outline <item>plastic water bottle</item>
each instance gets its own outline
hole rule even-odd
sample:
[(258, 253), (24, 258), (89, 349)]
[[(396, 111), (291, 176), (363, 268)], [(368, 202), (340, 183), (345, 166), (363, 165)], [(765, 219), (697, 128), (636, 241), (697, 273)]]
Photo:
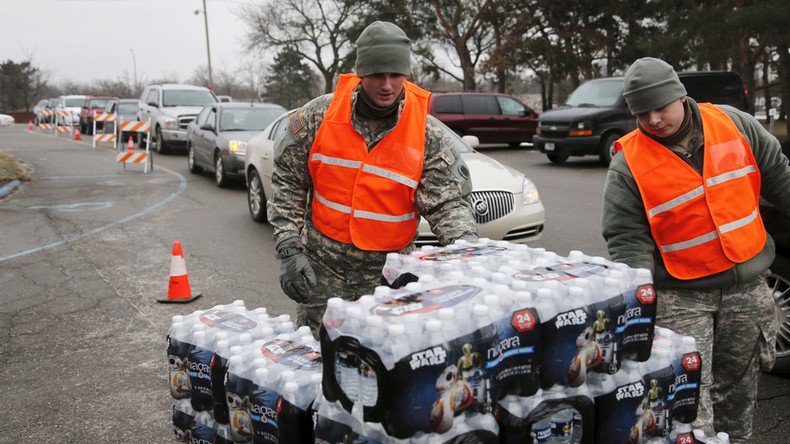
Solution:
[(177, 399), (173, 405), (173, 419), (172, 419), (176, 440), (178, 442), (186, 442), (190, 431), (194, 423), (195, 412), (191, 405), (189, 399)]
[(553, 440), (558, 443), (566, 443), (571, 442), (573, 435), (573, 428), (574, 414), (572, 409), (567, 408), (554, 413), (551, 417)]
[(386, 335), (382, 318), (376, 315), (371, 315), (366, 318), (366, 325), (362, 337), (362, 344), (371, 349), (378, 349), (383, 344), (386, 339)]
[(197, 411), (213, 410), (213, 396), (211, 374), (211, 364), (214, 354), (211, 350), (211, 345), (207, 337), (207, 332), (199, 328), (193, 335), (194, 345), (191, 349), (189, 354), (188, 367), (190, 382), (192, 387), (191, 400), (193, 408)]
[(546, 443), (553, 442), (552, 438), (552, 420), (548, 417), (543, 417), (533, 423), (531, 427), (531, 433), (535, 443)]
[(189, 398), (191, 393), (191, 384), (186, 366), (191, 345), (188, 340), (189, 327), (182, 321), (183, 316), (173, 316), (174, 320), (167, 338), (168, 368), (168, 375), (171, 398), (178, 399)]
[(198, 411), (195, 415), (193, 425), (191, 431), (191, 438), (193, 443), (198, 442), (214, 443), (216, 435), (215, 422), (211, 415), (208, 411)]
[(405, 335), (405, 328), (403, 324), (396, 324), (398, 323), (388, 325), (388, 331), (389, 335), (388, 340), (390, 346), (390, 350), (393, 357), (393, 361), (396, 362), (411, 352), (409, 347), (408, 340)]
[(441, 308), (438, 312), (438, 318), (442, 323), (444, 330), (445, 340), (449, 342), (450, 341), (459, 337), (460, 335), (460, 330), (458, 326), (458, 321), (455, 317), (455, 310), (452, 308)]

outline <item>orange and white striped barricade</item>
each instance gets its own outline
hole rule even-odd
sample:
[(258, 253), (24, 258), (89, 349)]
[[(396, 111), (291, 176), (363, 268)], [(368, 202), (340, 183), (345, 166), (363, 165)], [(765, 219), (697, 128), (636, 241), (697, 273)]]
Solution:
[[(120, 139), (122, 132), (132, 132), (145, 133), (147, 138), (146, 147), (150, 146), (150, 133), (151, 129), (150, 120), (146, 122), (140, 121), (118, 121), (116, 127), (116, 136), (117, 134), (116, 145), (116, 149), (122, 149), (124, 141)], [(120, 140), (120, 145), (118, 142)]]
[(152, 160), (148, 148), (144, 150), (138, 150), (118, 151), (116, 154), (116, 162), (120, 165), (122, 165), (124, 170), (126, 169), (126, 163), (135, 164), (144, 164), (144, 173), (148, 172), (149, 163), (151, 165), (151, 169), (153, 169)]
[(93, 148), (96, 148), (97, 143), (106, 142), (113, 142), (115, 148), (117, 149), (115, 142), (116, 142), (116, 135), (114, 130), (112, 134), (97, 134), (97, 126), (96, 122), (113, 122), (117, 121), (117, 114), (112, 113), (110, 114), (94, 114), (93, 121)]
[[(37, 128), (40, 130), (45, 130), (52, 131), (52, 126), (51, 122), (53, 121), (52, 116), (54, 116), (54, 112), (52, 110), (48, 110), (44, 109), (38, 113), (38, 123)], [(49, 122), (45, 122), (46, 119)]]
[(54, 127), (56, 135), (65, 134), (71, 134), (72, 131), (72, 127), (68, 126), (63, 126), (59, 125)]
[(71, 134), (72, 129), (69, 125), (64, 123), (66, 117), (70, 117), (71, 122), (68, 122), (73, 125), (75, 120), (71, 111), (65, 110), (55, 110), (55, 130), (56, 136), (62, 133), (67, 133)]

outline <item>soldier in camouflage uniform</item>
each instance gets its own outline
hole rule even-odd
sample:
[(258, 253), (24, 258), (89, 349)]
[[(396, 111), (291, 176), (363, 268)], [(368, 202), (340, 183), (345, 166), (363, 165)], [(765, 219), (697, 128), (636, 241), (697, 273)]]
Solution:
[[(770, 369), (775, 358), (775, 338), (778, 322), (772, 295), (765, 282), (765, 273), (775, 257), (774, 243), (761, 224), (754, 226), (753, 235), (738, 234), (738, 230), (760, 221), (753, 183), (758, 183), (756, 194), (761, 194), (785, 214), (790, 214), (790, 168), (777, 140), (750, 115), (725, 105), (698, 104), (689, 97), (671, 66), (658, 59), (644, 58), (636, 61), (625, 73), (624, 97), (640, 125), (636, 131), (618, 140), (624, 150), (615, 156), (609, 168), (604, 191), (603, 232), (612, 260), (652, 270), (658, 298), (657, 324), (696, 339), (703, 365), (698, 415), (694, 425), (711, 437), (715, 430), (729, 433), (734, 442), (748, 441), (752, 433), (752, 421), (760, 369)], [(701, 231), (709, 231), (706, 213), (722, 209), (733, 211), (741, 202), (746, 201), (752, 216), (735, 215), (737, 223), (721, 223), (703, 236), (691, 238)], [(741, 236), (727, 246), (730, 256), (733, 248), (752, 248), (752, 254), (738, 261), (723, 258), (724, 247), (717, 244), (720, 238), (733, 235)], [(670, 200), (657, 200), (648, 186), (665, 180)], [(684, 274), (696, 268), (704, 271), (712, 260), (724, 264), (714, 272), (699, 272), (695, 278)], [(734, 197), (722, 200), (715, 187), (726, 183)], [(696, 187), (697, 181), (706, 184), (688, 192), (679, 185)], [(732, 133), (739, 135), (746, 144), (732, 142)], [(728, 120), (735, 125), (726, 131), (722, 130)], [(672, 212), (662, 220), (653, 219), (665, 212)], [(703, 133), (703, 107), (708, 125)], [(723, 134), (731, 141), (716, 144)], [(750, 175), (755, 178), (751, 182), (737, 181)], [(730, 171), (712, 173), (721, 165)], [(713, 157), (716, 152), (729, 153), (727, 157)], [(688, 255), (679, 263), (677, 252)], [(671, 242), (662, 241), (673, 235)]]
[[(284, 292), (297, 303), (297, 324), (309, 326), (316, 335), (329, 297), (336, 297), (351, 300), (370, 293), (380, 281), (381, 273), (388, 251), (368, 251), (357, 248), (353, 243), (339, 242), (322, 233), (313, 223), (311, 208), (314, 186), (308, 167), (308, 159), (318, 130), (334, 96), (328, 94), (313, 100), (289, 114), (289, 128), (276, 140), (272, 183), (273, 191), (268, 207), (268, 218), (274, 228), (273, 234), (281, 264), (280, 281)], [(403, 108), (403, 79), (409, 72), (409, 40), (397, 26), (384, 22), (373, 22), (357, 39), (356, 73), (364, 80), (367, 75), (374, 81), (394, 79), (395, 89), (385, 91), (384, 99), (367, 96), (363, 83), (351, 93), (353, 131), (361, 135), (370, 152), (396, 126)], [(414, 197), (418, 213), (424, 217), (441, 243), (446, 244), (462, 238), (473, 241), (477, 236), (475, 220), (468, 199), (471, 189), (468, 170), (451, 140), (435, 120), (429, 115), (425, 131), (424, 164)], [(415, 247), (410, 243), (398, 253), (408, 253)], [(397, 84), (400, 78), (400, 91)]]

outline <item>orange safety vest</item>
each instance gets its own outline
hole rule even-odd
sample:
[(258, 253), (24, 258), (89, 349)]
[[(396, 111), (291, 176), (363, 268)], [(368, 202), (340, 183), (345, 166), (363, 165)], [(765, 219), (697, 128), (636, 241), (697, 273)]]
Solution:
[(750, 147), (733, 122), (723, 111), (711, 104), (699, 104), (704, 134), (704, 162), (702, 175), (669, 150), (637, 129), (618, 140), (639, 189), (653, 235), (668, 272), (678, 279), (689, 280), (716, 274), (752, 258), (762, 250), (766, 240), (766, 233), (759, 210), (761, 176)]
[(352, 74), (342, 74), (339, 79), (332, 101), (318, 130), (309, 155), (308, 168), (313, 181), (312, 220), (314, 226), (326, 236), (343, 243), (353, 243), (358, 249), (376, 251), (390, 251), (402, 249), (413, 241), (419, 219), (414, 196), (423, 170), (426, 122), (430, 93), (409, 82), (404, 82), (405, 94), (401, 115), (394, 129), (369, 151), (363, 137), (354, 130), (351, 123), (352, 106), (351, 94), (362, 79)]

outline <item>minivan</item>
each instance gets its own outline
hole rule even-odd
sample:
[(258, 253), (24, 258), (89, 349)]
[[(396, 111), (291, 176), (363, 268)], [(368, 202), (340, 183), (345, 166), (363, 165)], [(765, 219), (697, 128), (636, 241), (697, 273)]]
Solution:
[[(546, 155), (551, 162), (561, 164), (571, 156), (597, 155), (603, 165), (608, 165), (613, 155), (614, 141), (636, 128), (636, 119), (630, 112), (622, 95), (623, 85), (623, 77), (609, 77), (589, 80), (574, 90), (563, 105), (556, 109), (544, 112), (541, 116), (537, 132), (533, 139), (534, 147)], [(751, 112), (743, 83), (737, 73), (725, 71), (678, 72), (679, 79), (685, 86), (688, 96), (696, 101), (730, 105), (746, 112)]]
[(513, 147), (518, 147), (523, 142), (530, 142), (536, 131), (538, 119), (538, 114), (515, 97), (506, 94), (492, 93), (456, 92), (452, 93), (432, 93), (429, 112), (454, 131), (461, 136), (468, 135), (476, 136), (481, 143), (506, 143)]

